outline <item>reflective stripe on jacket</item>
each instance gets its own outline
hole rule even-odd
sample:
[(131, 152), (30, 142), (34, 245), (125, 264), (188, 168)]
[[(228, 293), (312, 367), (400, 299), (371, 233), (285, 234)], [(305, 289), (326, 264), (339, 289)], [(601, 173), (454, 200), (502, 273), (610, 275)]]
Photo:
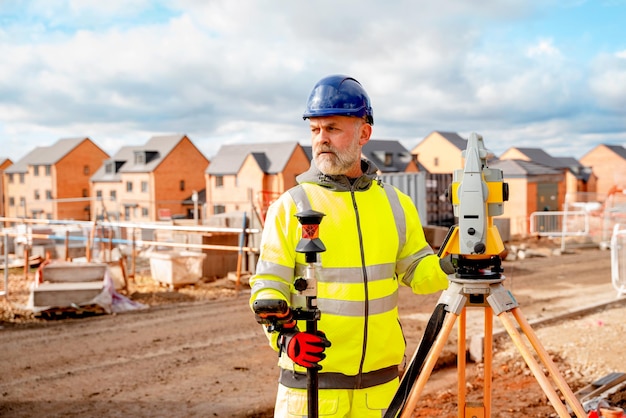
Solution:
[[(399, 365), (405, 356), (405, 343), (398, 317), (398, 284), (410, 285), (415, 293), (432, 293), (445, 288), (448, 284), (446, 274), (439, 268), (439, 260), (427, 243), (415, 207), (410, 198), (391, 186), (374, 180), (375, 166), (363, 161), (365, 174), (352, 183), (343, 176), (326, 176), (318, 172), (313, 163), (311, 170), (298, 178), (300, 184), (281, 196), (269, 209), (263, 233), (260, 256), (255, 275), (251, 280), (252, 291), (251, 300), (280, 298), (289, 301), (291, 306), (305, 306), (305, 301), (293, 288), (294, 277), (303, 276), (306, 265), (304, 255), (294, 251), (301, 237), (301, 227), (294, 214), (309, 208), (324, 213), (319, 229), (319, 236), (327, 250), (319, 255), (320, 264), (317, 268), (317, 303), (322, 315), (317, 326), (333, 344), (325, 352), (327, 356), (321, 363), (320, 380), (325, 373), (341, 374), (355, 377), (355, 387), (361, 387), (360, 376)], [(284, 353), (278, 363), (283, 369), (304, 372), (304, 368), (294, 365)], [(276, 349), (276, 335), (268, 334), (272, 346)], [(298, 328), (302, 330), (307, 327), (302, 323)]]

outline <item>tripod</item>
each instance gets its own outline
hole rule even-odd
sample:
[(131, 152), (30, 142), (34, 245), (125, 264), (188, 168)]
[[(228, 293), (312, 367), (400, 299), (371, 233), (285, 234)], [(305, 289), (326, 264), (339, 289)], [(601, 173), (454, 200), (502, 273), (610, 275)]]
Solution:
[[(443, 305), (446, 312), (452, 314), (444, 320), (440, 331), (426, 359), (422, 370), (415, 382), (400, 416), (404, 418), (409, 418), (416, 405), (428, 379), (457, 319), (460, 320), (458, 331), (458, 392), (459, 418), (466, 417), (478, 418), (491, 416), (492, 331), (493, 313), (498, 317), (555, 410), (561, 418), (570, 417), (567, 407), (561, 401), (550, 381), (524, 341), (511, 316), (515, 319), (521, 330), (525, 335), (569, 406), (578, 418), (586, 417), (584, 410), (558, 370), (520, 310), (517, 302), (511, 293), (502, 286), (504, 279), (498, 264), (491, 272), (486, 273), (481, 270), (476, 273), (459, 273), (449, 276), (450, 284), (440, 297), (438, 305)], [(482, 404), (471, 404), (466, 402), (465, 381), (465, 327), (467, 307), (482, 307), (484, 311), (484, 329), (485, 333), (484, 356), (484, 383)]]

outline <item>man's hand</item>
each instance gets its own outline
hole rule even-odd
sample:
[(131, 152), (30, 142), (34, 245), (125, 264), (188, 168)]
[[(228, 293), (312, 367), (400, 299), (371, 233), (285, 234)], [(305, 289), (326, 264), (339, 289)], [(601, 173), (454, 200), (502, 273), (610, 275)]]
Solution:
[(306, 332), (294, 331), (296, 332), (281, 335), (280, 345), (286, 352), (290, 359), (300, 366), (308, 368), (314, 368), (319, 370), (322, 368), (318, 363), (326, 357), (324, 353), (326, 347), (330, 347), (331, 343), (326, 339), (325, 335), (322, 331), (318, 331), (314, 334)]

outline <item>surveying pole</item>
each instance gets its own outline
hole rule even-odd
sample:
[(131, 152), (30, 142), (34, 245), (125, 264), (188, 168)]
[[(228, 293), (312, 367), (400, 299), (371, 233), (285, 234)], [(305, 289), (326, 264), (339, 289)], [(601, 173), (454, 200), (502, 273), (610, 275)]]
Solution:
[[(317, 321), (321, 318), (321, 313), (317, 306), (317, 275), (318, 253), (326, 251), (325, 246), (319, 238), (319, 226), (325, 214), (311, 210), (307, 210), (295, 214), (302, 227), (302, 236), (296, 247), (296, 252), (304, 254), (307, 265), (303, 277), (297, 277), (294, 281), (294, 287), (298, 294), (305, 297), (306, 303), (304, 307), (290, 308), (287, 301), (279, 299), (262, 299), (253, 301), (253, 308), (258, 323), (267, 326), (268, 332), (280, 332), (285, 325), (295, 320), (306, 320), (306, 333), (317, 334)], [(317, 418), (319, 414), (318, 409), (319, 400), (318, 395), (318, 371), (316, 367), (307, 368), (307, 386), (308, 418)]]
[[(400, 383), (399, 388), (384, 418), (396, 417), (409, 418), (415, 408), (420, 395), (452, 330), (457, 318), (461, 319), (458, 329), (457, 367), (458, 371), (458, 418), (475, 417), (480, 418), (491, 417), (492, 331), (494, 311), (498, 317), (560, 418), (570, 418), (567, 408), (562, 402), (552, 384), (557, 386), (569, 406), (578, 418), (585, 418), (585, 412), (519, 309), (518, 304), (511, 292), (503, 287), (504, 278), (500, 255), (505, 248), (491, 217), (503, 214), (503, 202), (508, 200), (508, 185), (504, 183), (501, 170), (488, 168), (486, 162), (488, 154), (480, 135), (473, 133), (469, 137), (467, 147), (463, 154), (465, 161), (464, 169), (455, 171), (450, 194), (458, 224), (451, 228), (439, 252), (440, 257), (450, 256), (458, 271), (448, 276), (449, 286), (442, 294), (425, 332), (424, 337)], [(465, 307), (480, 307), (484, 309), (485, 344), (484, 349), (484, 386), (482, 403), (466, 403), (465, 382)], [(553, 382), (549, 380), (524, 341), (509, 313), (517, 320), (517, 324), (542, 362)]]
[[(308, 210), (295, 215), (302, 226), (302, 237), (296, 247), (296, 252), (303, 253), (307, 264), (304, 277), (300, 277), (295, 280), (294, 286), (298, 293), (306, 298), (306, 307), (299, 307), (294, 310), (294, 319), (299, 320), (306, 320), (306, 333), (317, 334), (317, 321), (321, 318), (321, 313), (317, 306), (317, 288), (316, 265), (318, 261), (318, 253), (323, 252), (327, 249), (319, 238), (319, 226), (325, 214), (312, 210)], [(318, 369), (314, 368), (307, 368), (307, 386), (308, 418), (318, 418)]]

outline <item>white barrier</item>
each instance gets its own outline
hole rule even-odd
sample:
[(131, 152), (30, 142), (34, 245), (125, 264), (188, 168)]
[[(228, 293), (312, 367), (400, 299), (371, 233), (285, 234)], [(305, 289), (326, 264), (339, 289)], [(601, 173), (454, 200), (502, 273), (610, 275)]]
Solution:
[(617, 298), (626, 293), (626, 225), (622, 224), (616, 224), (614, 227), (611, 239), (611, 269), (612, 283), (617, 292)]
[(575, 236), (587, 236), (589, 233), (589, 223), (588, 214), (583, 211), (546, 211), (542, 212), (533, 212), (530, 216), (530, 233), (534, 235), (554, 237)]

